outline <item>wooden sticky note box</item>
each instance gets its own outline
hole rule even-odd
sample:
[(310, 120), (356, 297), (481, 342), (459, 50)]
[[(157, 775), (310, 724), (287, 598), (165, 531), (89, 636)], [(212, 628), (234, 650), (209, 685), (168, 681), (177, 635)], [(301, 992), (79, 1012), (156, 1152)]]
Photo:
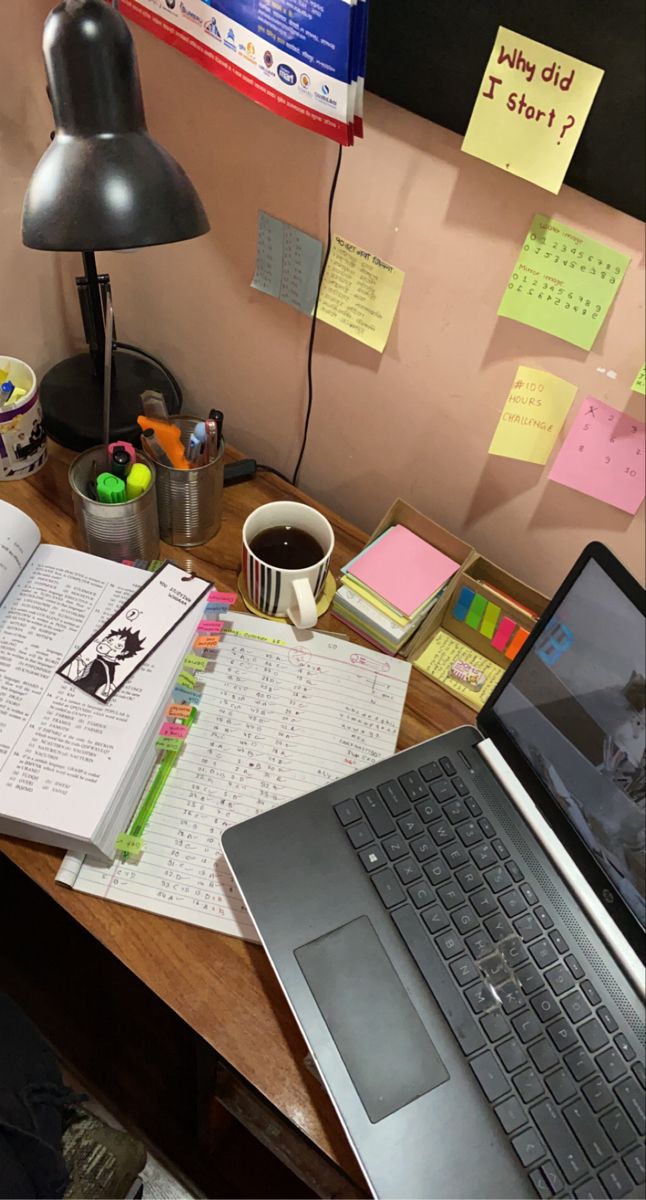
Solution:
[(548, 603), (547, 597), (511, 575), (497, 564), (474, 552), (412, 639), (404, 656), (413, 663), (421, 654), (438, 628), (442, 628), (505, 670)]

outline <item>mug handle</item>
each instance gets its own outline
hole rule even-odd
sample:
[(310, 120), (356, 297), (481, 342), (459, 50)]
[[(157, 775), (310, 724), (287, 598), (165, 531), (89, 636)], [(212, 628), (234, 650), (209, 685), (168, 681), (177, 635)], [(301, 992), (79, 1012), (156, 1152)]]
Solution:
[(287, 610), (287, 615), (297, 628), (313, 628), (317, 622), (317, 616), (316, 603), (309, 580), (305, 579), (298, 579), (291, 582), (296, 603)]

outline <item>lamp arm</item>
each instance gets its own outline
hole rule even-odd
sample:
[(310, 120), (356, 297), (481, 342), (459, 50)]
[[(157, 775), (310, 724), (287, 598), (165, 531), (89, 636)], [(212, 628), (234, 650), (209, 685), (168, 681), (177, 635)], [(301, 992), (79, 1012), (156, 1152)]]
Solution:
[(85, 329), (93, 364), (94, 374), (102, 380), (103, 376), (105, 353), (105, 317), (94, 251), (83, 251), (82, 256), (85, 275), (85, 283), (84, 294), (80, 294), (80, 300)]

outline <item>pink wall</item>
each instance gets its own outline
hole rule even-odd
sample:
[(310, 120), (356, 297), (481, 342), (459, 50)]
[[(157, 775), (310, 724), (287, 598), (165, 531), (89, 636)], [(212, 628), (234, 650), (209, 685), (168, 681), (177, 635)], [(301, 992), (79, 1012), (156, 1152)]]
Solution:
[[(590, 537), (605, 540), (640, 577), (644, 572), (644, 508), (635, 518), (547, 481), (545, 469), (487, 456), (488, 443), (519, 362), (548, 369), (643, 419), (645, 401), (628, 389), (644, 357), (644, 225), (567, 187), (557, 197), (460, 153), (459, 137), (374, 97), (368, 97), (365, 141), (344, 152), (333, 229), (403, 269), (407, 278), (393, 332), (382, 357), (323, 324), (316, 335), (314, 415), (300, 482), (307, 491), (367, 528), (374, 527), (394, 496), (399, 494), (535, 585), (549, 591)], [(226, 411), (228, 438), (243, 450), (289, 473), (297, 454), (305, 408), (308, 318), (249, 288), (254, 268), (257, 213), (260, 207), (322, 238), (325, 232), (327, 199), (336, 147), (277, 118), (230, 90), (178, 52), (134, 28), (150, 130), (181, 160), (199, 190), (212, 223), (211, 235), (191, 243), (121, 255), (100, 255), (100, 268), (111, 272), (120, 335), (165, 358), (186, 387), (186, 410), (204, 413), (215, 401)], [(10, 127), (0, 126), (2, 231), (0, 265), (21, 282), (19, 304), (2, 295), (2, 346), (42, 367), (64, 353), (70, 335), (81, 341), (71, 284), (79, 263), (20, 249), (17, 222), (24, 183), (50, 129), (38, 52), (39, 22), (48, 5), (34, 0), (27, 28), (12, 28), (7, 3), (0, 3), (0, 44), (10, 38), (9, 72), (19, 64), (13, 88), (3, 87), (3, 107), (11, 105)], [(632, 256), (633, 264), (591, 353), (497, 316), (496, 309), (531, 217), (537, 210), (553, 215)], [(615, 382), (597, 372), (599, 366), (618, 372)], [(68, 277), (62, 293), (59, 271)]]

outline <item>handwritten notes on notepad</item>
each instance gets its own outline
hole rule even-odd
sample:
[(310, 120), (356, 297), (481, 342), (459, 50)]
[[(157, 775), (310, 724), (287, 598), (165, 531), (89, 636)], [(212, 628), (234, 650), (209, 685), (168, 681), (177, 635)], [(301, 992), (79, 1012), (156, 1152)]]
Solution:
[(602, 70), (500, 26), (462, 146), (462, 150), (555, 193), (559, 191), (603, 75)]
[(646, 487), (645, 463), (646, 459), (645, 426), (642, 422), (590, 396), (582, 402), (574, 422), (549, 474), (549, 479), (589, 495), (632, 514), (636, 513), (644, 498)]
[(137, 863), (116, 863), (107, 870), (84, 863), (73, 882), (66, 859), (59, 879), (83, 891), (219, 931), (256, 940), (255, 932), (220, 852), (220, 838), (224, 828), (365, 767), (395, 751), (411, 666), (319, 632), (305, 638), (290, 627), (235, 614), (225, 625), (214, 672), (202, 675), (204, 689), (197, 719), (147, 827), (143, 854)]
[(632, 385), (631, 390), (642, 395), (646, 395), (646, 364), (643, 364)]
[(324, 275), (318, 307), (318, 316), (321, 320), (380, 352), (384, 350), (390, 333), (404, 280), (404, 273), (376, 256), (335, 235)]
[(256, 270), (251, 287), (277, 298), (309, 316), (313, 313), (316, 301), (322, 260), (322, 245), (319, 240), (262, 211), (258, 214), (258, 233)]
[(542, 465), (546, 463), (573, 401), (577, 390), (576, 386), (547, 372), (521, 365), (516, 372), (516, 379), (508, 396), (496, 430), (489, 448), (489, 454), (506, 457)]
[(595, 241), (549, 217), (537, 214), (533, 220), (498, 310), (498, 315), (510, 318), (544, 331), (582, 348), (591, 349), (631, 260), (626, 256)]

